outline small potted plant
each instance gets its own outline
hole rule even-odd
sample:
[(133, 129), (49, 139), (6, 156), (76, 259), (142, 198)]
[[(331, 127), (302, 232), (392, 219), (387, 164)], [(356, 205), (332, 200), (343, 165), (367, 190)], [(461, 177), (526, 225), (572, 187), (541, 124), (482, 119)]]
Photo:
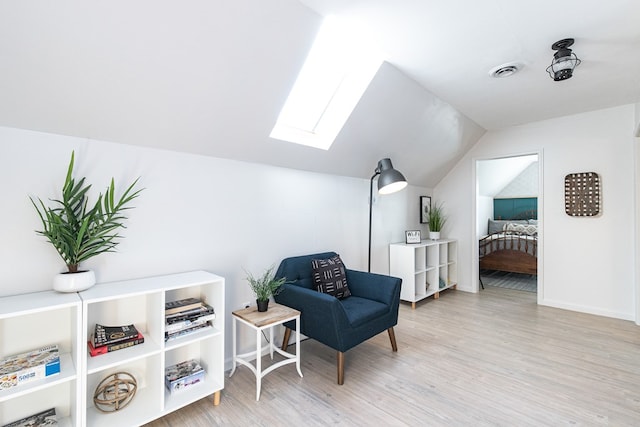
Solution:
[(55, 277), (53, 289), (62, 292), (77, 292), (95, 285), (95, 276), (92, 270), (79, 271), (79, 264), (101, 253), (114, 252), (120, 238), (119, 229), (125, 228), (123, 211), (130, 209), (129, 203), (138, 196), (142, 189), (134, 190), (138, 178), (129, 186), (119, 199), (115, 199), (115, 187), (113, 177), (104, 194), (100, 193), (94, 205), (89, 207), (87, 193), (91, 186), (90, 184), (85, 185), (85, 178), (76, 181), (73, 177), (74, 151), (72, 154), (62, 192), (62, 198), (51, 200), (53, 207), (47, 207), (38, 197), (36, 201), (30, 197), (32, 203), (42, 221), (43, 229), (35, 232), (45, 237), (54, 247), (67, 266), (68, 271)]
[(443, 227), (446, 222), (446, 216), (445, 216), (442, 204), (435, 204), (430, 210), (427, 215), (429, 230), (429, 238), (432, 240), (438, 240), (440, 237), (440, 233)]
[(281, 285), (285, 283), (286, 278), (275, 279), (273, 271), (274, 266), (270, 266), (260, 277), (255, 277), (250, 273), (245, 271), (247, 275), (246, 280), (248, 281), (249, 285), (256, 297), (256, 301), (259, 312), (264, 312), (268, 310), (269, 298), (278, 294), (281, 290)]

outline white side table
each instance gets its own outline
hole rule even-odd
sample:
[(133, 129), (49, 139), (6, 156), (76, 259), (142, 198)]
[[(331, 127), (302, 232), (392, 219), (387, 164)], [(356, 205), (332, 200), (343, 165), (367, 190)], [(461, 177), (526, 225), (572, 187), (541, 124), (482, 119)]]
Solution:
[[(261, 381), (263, 377), (272, 371), (286, 364), (295, 363), (298, 374), (302, 377), (300, 366), (300, 312), (294, 309), (270, 301), (268, 312), (258, 312), (255, 306), (232, 312), (233, 367), (229, 375), (230, 378), (234, 373), (238, 362), (249, 367), (256, 377), (256, 400), (259, 400), (261, 389)], [(296, 350), (295, 354), (284, 351), (274, 345), (273, 334), (273, 327), (292, 320), (296, 320)], [(237, 325), (238, 321), (256, 331), (256, 350), (247, 353), (237, 354), (236, 342), (237, 336)], [(262, 351), (268, 348), (272, 360), (274, 350), (283, 355), (286, 359), (271, 365), (262, 372), (261, 361)], [(261, 339), (262, 331), (269, 328), (269, 343), (261, 347)], [(256, 362), (255, 366), (249, 362), (254, 355)]]

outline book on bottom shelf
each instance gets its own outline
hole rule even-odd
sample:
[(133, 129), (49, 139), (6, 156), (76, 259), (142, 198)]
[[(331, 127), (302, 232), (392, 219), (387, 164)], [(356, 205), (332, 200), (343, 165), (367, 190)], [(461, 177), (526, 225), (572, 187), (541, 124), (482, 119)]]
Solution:
[(31, 415), (20, 420), (15, 421), (5, 425), (2, 427), (31, 427), (52, 426), (56, 426), (58, 425), (55, 408), (52, 408), (47, 410)]
[(45, 378), (60, 373), (60, 360), (58, 346), (54, 344), (31, 351), (19, 354), (6, 358), (0, 362), (0, 390), (22, 385), (29, 382)]
[(194, 359), (191, 359), (165, 368), (165, 384), (168, 390), (172, 393), (181, 390), (199, 383), (204, 380), (205, 372), (198, 361)]

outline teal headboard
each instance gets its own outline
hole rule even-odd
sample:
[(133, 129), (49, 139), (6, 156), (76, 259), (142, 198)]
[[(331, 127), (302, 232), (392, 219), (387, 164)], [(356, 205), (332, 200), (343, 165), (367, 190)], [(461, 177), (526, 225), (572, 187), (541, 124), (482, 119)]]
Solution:
[(494, 219), (537, 219), (537, 200), (536, 196), (531, 198), (522, 198), (494, 199)]

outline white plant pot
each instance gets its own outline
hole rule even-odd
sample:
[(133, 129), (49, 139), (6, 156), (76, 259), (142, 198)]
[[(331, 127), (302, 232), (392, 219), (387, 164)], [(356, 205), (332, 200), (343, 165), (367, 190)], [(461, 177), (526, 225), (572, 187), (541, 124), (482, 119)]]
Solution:
[(430, 231), (429, 234), (429, 238), (432, 240), (439, 240), (440, 238), (440, 232), (434, 232)]
[(96, 284), (95, 273), (91, 270), (74, 273), (70, 273), (68, 272), (59, 274), (54, 277), (53, 288), (56, 291), (69, 293), (82, 291), (87, 289)]

